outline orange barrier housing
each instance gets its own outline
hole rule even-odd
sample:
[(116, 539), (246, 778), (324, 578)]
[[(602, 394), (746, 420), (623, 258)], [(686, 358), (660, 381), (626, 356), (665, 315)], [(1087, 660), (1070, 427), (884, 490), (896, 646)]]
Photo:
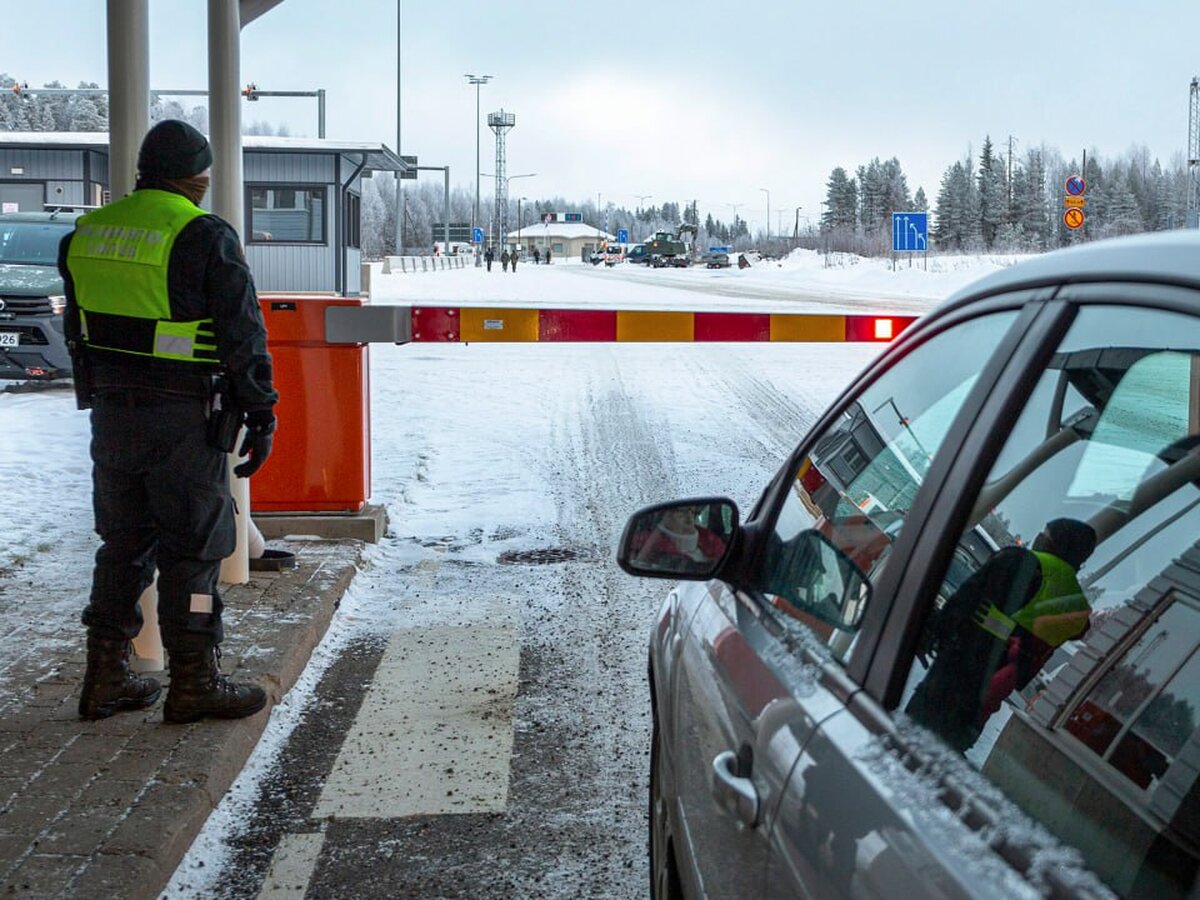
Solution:
[(364, 306), (364, 299), (321, 295), (296, 295), (260, 295), (260, 305), (265, 319), (276, 387), (280, 396), (276, 409), (278, 423), (272, 453), (264, 467), (251, 478), (251, 509), (256, 512), (359, 512), (370, 495), (370, 434), (368, 348), (366, 344), (331, 344), (325, 341), (325, 310), (331, 306)]

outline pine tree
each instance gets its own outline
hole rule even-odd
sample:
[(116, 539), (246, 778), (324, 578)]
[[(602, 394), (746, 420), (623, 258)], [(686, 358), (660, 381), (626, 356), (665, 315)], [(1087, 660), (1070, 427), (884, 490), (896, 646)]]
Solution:
[(1008, 214), (1004, 167), (1001, 160), (995, 156), (990, 136), (986, 136), (979, 162), (978, 182), (981, 234), (984, 247), (991, 249), (995, 243), (997, 230), (1006, 220)]
[(925, 193), (922, 187), (918, 187), (913, 199), (913, 210), (920, 212), (928, 212), (928, 201)]
[(823, 231), (830, 231), (838, 229), (853, 229), (855, 224), (857, 200), (857, 189), (854, 181), (848, 178), (844, 168), (838, 166), (832, 172), (827, 183), (827, 196), (824, 204), (825, 210), (821, 217), (820, 223)]

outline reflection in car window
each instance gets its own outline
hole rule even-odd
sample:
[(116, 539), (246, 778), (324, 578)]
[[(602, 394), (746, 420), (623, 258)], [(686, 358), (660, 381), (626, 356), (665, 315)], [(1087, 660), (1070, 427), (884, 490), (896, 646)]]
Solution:
[[(974, 319), (930, 339), (880, 377), (853, 402), (830, 431), (815, 439), (811, 452), (802, 461), (774, 527), (774, 534), (760, 578), (761, 589), (788, 626), (802, 625), (829, 643), (837, 659), (847, 660), (869, 592), (859, 587), (876, 582), (933, 457), (987, 360), (1017, 315), (1008, 311)], [(810, 538), (814, 530), (845, 556), (824, 552)]]
[(1200, 736), (1196, 714), (1200, 693), (1200, 329), (1195, 318), (1163, 312), (1104, 307), (1082, 309), (1033, 391), (982, 489), (937, 596), (931, 602), (901, 704), (910, 717), (962, 753), (1028, 813), (1079, 850), (1110, 887), (1127, 896), (1185, 896), (1192, 887), (1200, 844)]

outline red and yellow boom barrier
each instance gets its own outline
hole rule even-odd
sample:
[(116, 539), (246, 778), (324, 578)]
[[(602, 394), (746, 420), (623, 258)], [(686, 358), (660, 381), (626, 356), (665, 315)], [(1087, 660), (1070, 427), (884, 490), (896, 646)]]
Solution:
[(616, 310), (454, 307), (412, 307), (412, 342), (888, 342), (897, 336), (917, 318), (914, 316)]

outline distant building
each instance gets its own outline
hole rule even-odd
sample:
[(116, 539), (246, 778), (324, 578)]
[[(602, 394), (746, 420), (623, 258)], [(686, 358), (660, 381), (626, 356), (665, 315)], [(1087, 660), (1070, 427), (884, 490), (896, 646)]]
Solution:
[[(243, 177), (245, 193), (245, 221), (234, 224), (241, 234), (258, 289), (263, 292), (323, 292), (354, 296), (361, 290), (361, 180), (365, 172), (404, 170), (404, 163), (383, 144), (266, 136), (243, 136)], [(109, 181), (108, 134), (101, 132), (0, 132), (0, 211), (40, 211), (48, 207), (95, 207), (107, 202)]]
[(542, 254), (548, 246), (555, 258), (585, 259), (593, 253), (601, 243), (615, 242), (616, 236), (583, 222), (554, 221), (547, 224), (539, 221), (524, 226), (518, 230), (508, 233), (506, 242), (508, 246), (520, 246), (528, 255), (536, 247)]

